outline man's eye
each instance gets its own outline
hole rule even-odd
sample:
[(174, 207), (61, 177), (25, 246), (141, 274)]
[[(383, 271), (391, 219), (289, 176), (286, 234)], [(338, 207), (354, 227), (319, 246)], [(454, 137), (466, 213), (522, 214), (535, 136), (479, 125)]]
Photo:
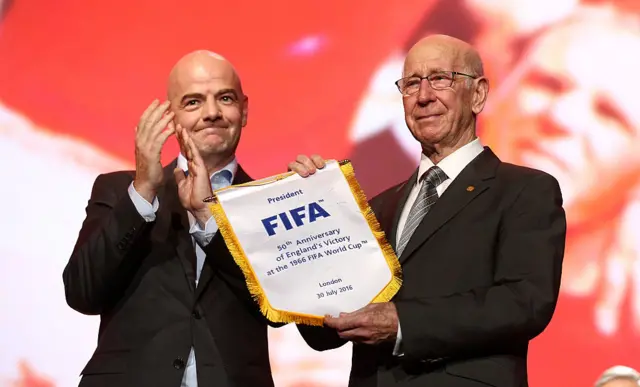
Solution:
[(445, 74), (434, 74), (436, 75), (432, 75), (430, 78), (431, 81), (437, 81), (450, 80), (451, 78), (449, 75)]
[(194, 106), (199, 102), (196, 100), (190, 100), (185, 103), (185, 106)]

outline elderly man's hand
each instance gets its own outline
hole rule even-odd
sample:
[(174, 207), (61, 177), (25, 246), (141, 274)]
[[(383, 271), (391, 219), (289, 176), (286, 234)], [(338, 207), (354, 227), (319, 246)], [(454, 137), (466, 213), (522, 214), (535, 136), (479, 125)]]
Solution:
[(390, 302), (384, 303), (376, 303), (368, 305), (352, 313), (341, 313), (339, 317), (326, 316), (324, 322), (326, 326), (336, 329), (341, 338), (347, 340), (357, 343), (361, 343), (373, 345), (385, 342), (395, 342), (398, 330), (398, 317), (396, 308), (394, 304)]
[(317, 155), (313, 155), (309, 157), (305, 155), (299, 155), (296, 160), (288, 164), (289, 170), (298, 173), (300, 176), (305, 177), (315, 174), (316, 171), (325, 167), (325, 160), (321, 156)]

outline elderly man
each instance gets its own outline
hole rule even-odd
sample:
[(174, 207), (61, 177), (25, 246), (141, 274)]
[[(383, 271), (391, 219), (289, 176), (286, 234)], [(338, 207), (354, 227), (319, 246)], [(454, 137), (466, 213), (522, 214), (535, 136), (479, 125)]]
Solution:
[[(246, 288), (243, 275), (233, 260), (203, 199), (211, 195), (212, 189), (249, 181), (249, 177), (237, 163), (235, 155), (242, 129), (247, 123), (248, 99), (243, 92), (240, 80), (231, 64), (219, 55), (199, 50), (182, 58), (172, 70), (168, 85), (168, 102), (153, 101), (138, 123), (135, 142), (136, 170), (116, 172), (99, 176), (95, 182), (79, 238), (63, 275), (67, 302), (74, 309), (85, 314), (100, 314), (101, 320), (97, 350), (83, 371), (81, 386), (273, 386), (267, 347), (267, 324)], [(162, 168), (160, 154), (166, 140), (175, 132), (182, 152), (171, 164)]]
[[(409, 179), (374, 198), (371, 205), (403, 267), (404, 279), (403, 287), (391, 302), (372, 304), (360, 310), (325, 319), (326, 328), (299, 327), (309, 346), (319, 350), (334, 348), (349, 340), (355, 342), (350, 382), (351, 387), (404, 385), (411, 386), (471, 387), (480, 386), (514, 387), (527, 385), (527, 353), (529, 341), (544, 331), (553, 314), (559, 292), (566, 228), (561, 192), (555, 178), (543, 172), (501, 162), (497, 156), (476, 137), (476, 121), (485, 104), (489, 88), (479, 54), (466, 43), (448, 36), (434, 35), (423, 39), (411, 48), (404, 63), (403, 77), (396, 83), (402, 95), (407, 126), (422, 148), (421, 164)], [(311, 175), (325, 164), (320, 157), (300, 156), (288, 166), (303, 176)]]

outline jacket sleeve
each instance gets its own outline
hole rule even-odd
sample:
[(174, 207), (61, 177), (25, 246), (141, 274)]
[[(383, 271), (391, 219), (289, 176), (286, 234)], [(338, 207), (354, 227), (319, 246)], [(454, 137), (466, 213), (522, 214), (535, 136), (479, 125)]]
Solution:
[(317, 351), (324, 351), (339, 348), (347, 342), (339, 337), (336, 330), (328, 327), (322, 327), (310, 326), (298, 324), (297, 327), (299, 332), (309, 347)]
[(544, 174), (533, 177), (521, 190), (513, 203), (504, 214), (497, 245), (497, 252), (493, 285), (443, 297), (403, 299), (395, 302), (402, 327), (402, 349), (407, 358), (422, 360), (434, 360), (463, 354), (469, 351), (480, 351), (509, 343), (526, 342), (541, 333), (551, 320), (558, 298), (566, 232), (566, 221), (560, 189), (556, 180), (550, 175)]
[(127, 192), (127, 185), (131, 182), (131, 178), (124, 184), (119, 184), (118, 178), (125, 180), (125, 175), (108, 174), (97, 176), (86, 211), (86, 217), (83, 223), (73, 252), (63, 272), (63, 278), (66, 300), (70, 307), (83, 314), (98, 314), (118, 300), (123, 294), (139, 266), (144, 253), (145, 245), (148, 249), (148, 240), (145, 236), (153, 222), (148, 222), (139, 214)]

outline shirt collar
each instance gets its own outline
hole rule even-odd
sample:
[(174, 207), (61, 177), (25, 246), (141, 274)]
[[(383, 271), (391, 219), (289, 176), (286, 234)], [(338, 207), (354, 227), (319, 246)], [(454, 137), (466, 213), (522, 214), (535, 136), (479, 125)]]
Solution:
[[(438, 163), (438, 165), (445, 173), (450, 180), (454, 180), (467, 165), (485, 149), (478, 138), (476, 139), (458, 149)], [(418, 179), (431, 167), (435, 165), (433, 163), (423, 152), (418, 170)]]
[[(210, 180), (212, 183), (216, 180), (220, 178), (227, 181), (229, 185), (232, 184), (236, 174), (238, 166), (237, 159), (234, 157), (226, 166), (210, 175)], [(180, 153), (177, 160), (177, 166), (181, 169), (186, 172), (188, 171), (188, 164), (186, 158)]]

